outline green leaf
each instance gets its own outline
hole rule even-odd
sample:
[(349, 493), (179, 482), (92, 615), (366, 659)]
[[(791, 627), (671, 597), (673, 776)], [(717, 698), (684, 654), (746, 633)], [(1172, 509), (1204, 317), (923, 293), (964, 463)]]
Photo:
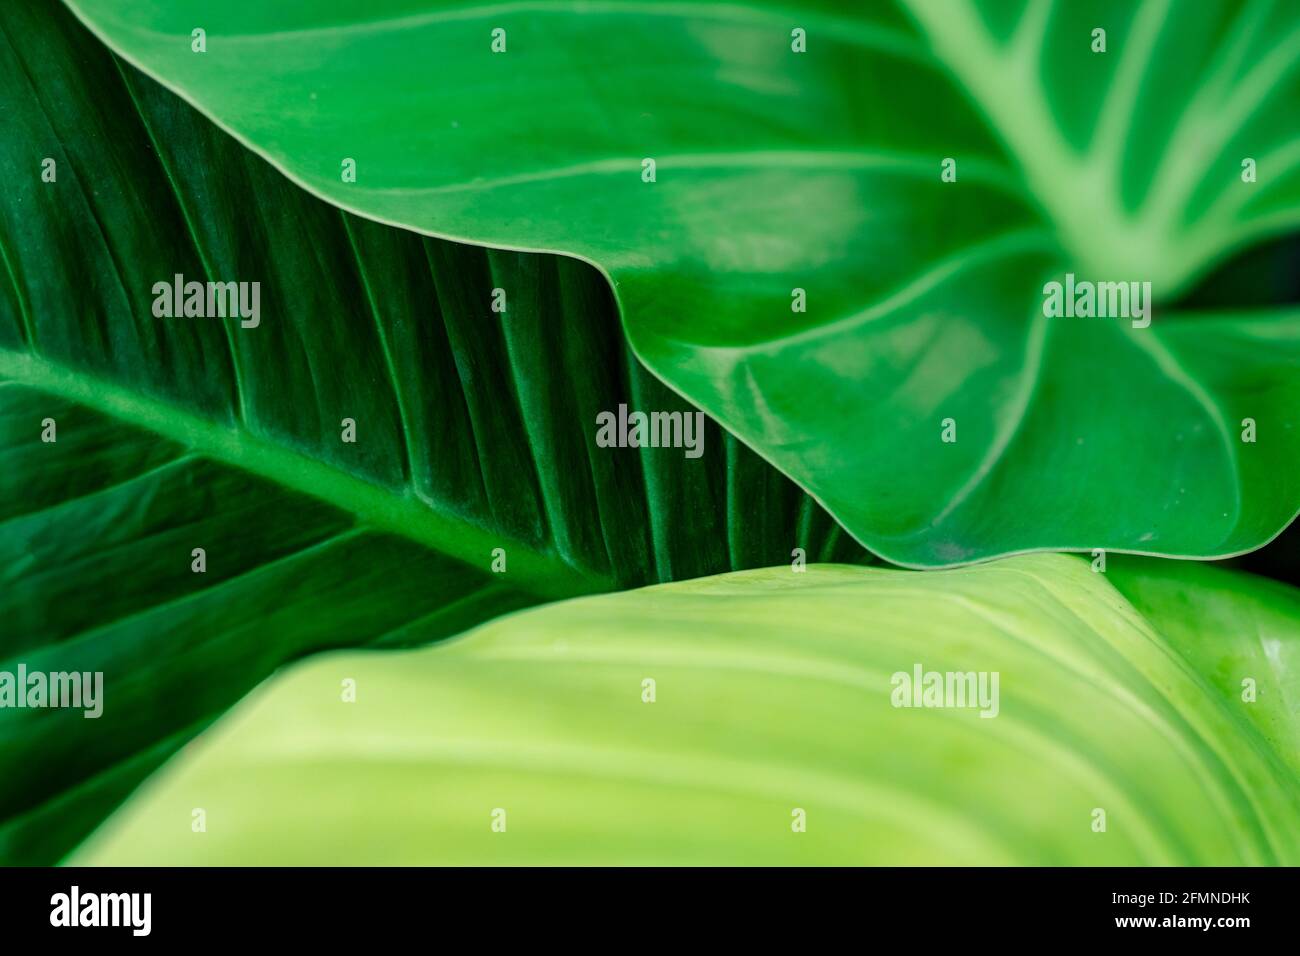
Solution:
[[(609, 291), (594, 270), (570, 260), (455, 246), (357, 219), (303, 193), (163, 89), (113, 59), (63, 8), (34, 2), (0, 6), (0, 102), (5, 103), (0, 159), (6, 185), (0, 204), (0, 654), (0, 670), (104, 672), (103, 716), (86, 720), (80, 710), (0, 709), (0, 861), (51, 862), (72, 846), (149, 771), (282, 662), (324, 648), (428, 641), (536, 601), (787, 560), (798, 546), (813, 560), (854, 560), (863, 554), (810, 498), (709, 422), (700, 459), (676, 449), (605, 449), (595, 445), (595, 414), (625, 403), (644, 410), (691, 410), (635, 362), (622, 339)], [(245, 329), (237, 319), (155, 317), (152, 286), (179, 273), (189, 279), (260, 280), (261, 324)], [(490, 310), (494, 287), (507, 290), (507, 313)], [(40, 178), (45, 156), (56, 161), (54, 182)], [(342, 441), (345, 417), (356, 422), (356, 442)], [(504, 550), (504, 574), (493, 571), (495, 548)]]
[[(67, 0), (111, 47), (162, 80), (313, 192), (348, 210), (432, 234), (503, 246), (571, 252), (595, 262), (612, 280), (632, 346), (649, 367), (823, 502), (860, 542), (896, 563), (935, 567), (1030, 549), (1104, 549), (1202, 557), (1230, 555), (1264, 544), (1293, 518), (1300, 503), (1300, 314), (1293, 308), (1182, 314), (1178, 296), (1232, 252), (1300, 225), (1300, 22), (1293, 2), (1246, 2), (901, 0), (867, 4), (556, 3), (495, 6), (391, 0), (268, 5), (257, 0)], [(1151, 282), (1154, 311), (1149, 329), (1122, 319), (1044, 318), (1044, 283), (1067, 272), (1089, 282)], [(957, 160), (957, 181), (940, 181), (943, 159)], [(792, 313), (793, 289), (806, 290), (807, 312)], [(806, 30), (807, 52), (793, 52), (793, 29)], [(1240, 440), (1245, 418), (1256, 422), (1257, 442)], [(356, 160), (356, 182), (342, 181), (343, 160)], [(642, 181), (644, 158), (656, 159), (655, 182)], [(1245, 158), (1257, 163), (1257, 182), (1242, 181)], [(492, 52), (494, 29), (506, 31), (506, 52)], [(940, 441), (946, 419), (956, 423), (956, 443)], [(193, 52), (194, 29), (206, 30), (206, 52)], [(1096, 28), (1107, 30), (1106, 52), (1093, 52)]]
[[(1116, 559), (1109, 575), (1072, 556), (1038, 555), (932, 574), (830, 565), (751, 571), (548, 605), (494, 621), (453, 642), (410, 652), (325, 654), (275, 677), (160, 773), (73, 858), (87, 864), (1070, 864), (1295, 864), (1300, 855), (1300, 782), (1295, 751), (1300, 593), (1246, 576), (1183, 565)], [(996, 708), (894, 706), (900, 679), (922, 671), (999, 674)], [(1188, 604), (1209, 614), (1217, 629), (1185, 655), (1181, 615)], [(342, 678), (356, 680), (356, 702), (340, 701)], [(1242, 700), (1242, 677), (1256, 680), (1256, 702)], [(204, 810), (205, 833), (192, 830), (193, 810)], [(654, 703), (644, 702), (644, 680), (654, 680)], [(807, 832), (791, 830), (802, 809)]]

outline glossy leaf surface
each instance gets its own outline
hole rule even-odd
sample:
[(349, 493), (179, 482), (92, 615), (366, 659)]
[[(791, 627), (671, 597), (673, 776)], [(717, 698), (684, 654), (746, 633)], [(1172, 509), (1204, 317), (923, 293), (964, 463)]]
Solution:
[[(632, 346), (655, 372), (812, 493), (868, 548), (902, 565), (944, 566), (1029, 549), (1099, 548), (1204, 557), (1248, 551), (1275, 536), (1300, 506), (1300, 318), (1294, 309), (1224, 309), (1210, 317), (1181, 313), (1178, 296), (1235, 249), (1294, 230), (1300, 221), (1300, 19), (1292, 2), (904, 0), (855, 4), (522, 3), (503, 6), (409, 0), (267, 4), (257, 0), (68, 0), (96, 32), (313, 191), (346, 209), (417, 230), (495, 245), (569, 252), (595, 261), (612, 279)], [(1045, 317), (1044, 283), (1069, 274), (1089, 283), (1150, 282), (1151, 326), (1134, 329), (1131, 318)], [(1245, 418), (1256, 423), (1257, 442), (1242, 441)]]

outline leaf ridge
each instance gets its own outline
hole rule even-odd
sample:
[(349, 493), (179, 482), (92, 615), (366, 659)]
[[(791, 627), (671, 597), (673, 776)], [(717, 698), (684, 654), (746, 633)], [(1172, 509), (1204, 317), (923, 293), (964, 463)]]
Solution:
[[(219, 281), (200, 240), (189, 211), (188, 206), (178, 187), (169, 164), (153, 132), (152, 125), (141, 108), (134, 88), (118, 57), (110, 54), (109, 58), (115, 67), (130, 101), (151, 145), (170, 191), (176, 202), (195, 250), (198, 256), (207, 280), (211, 282)], [(236, 420), (245, 421), (245, 390), (243, 385), (241, 367), (230, 324), (231, 319), (224, 319), (221, 324), (229, 352), (234, 385), (235, 410)]]
[(370, 310), (371, 317), (376, 329), (397, 408), (403, 445), (403, 479), (413, 486), (414, 461), (412, 455), (413, 442), (406, 403), (385, 325), (381, 318), (376, 299), (349, 220), (349, 214), (341, 209), (337, 209), (358, 273)]
[(602, 575), (569, 564), (550, 551), (537, 549), (502, 532), (489, 532), (457, 515), (452, 516), (432, 507), (411, 492), (400, 494), (268, 441), (244, 428), (219, 425), (173, 406), (106, 381), (72, 371), (32, 354), (0, 350), (0, 373), (37, 389), (51, 392), (187, 445), (206, 457), (255, 473), (293, 490), (324, 501), (357, 518), (359, 524), (394, 533), (466, 563), (477, 565), (496, 545), (510, 548), (511, 583), (540, 596), (565, 597), (611, 589), (613, 582)]

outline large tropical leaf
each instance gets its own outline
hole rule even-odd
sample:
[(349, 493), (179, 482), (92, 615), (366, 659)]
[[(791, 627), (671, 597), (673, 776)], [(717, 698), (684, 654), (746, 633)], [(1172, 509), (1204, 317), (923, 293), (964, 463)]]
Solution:
[[(158, 762), (283, 661), (323, 647), (427, 641), (537, 600), (782, 561), (801, 546), (810, 558), (852, 560), (862, 553), (810, 499), (710, 422), (698, 460), (677, 449), (597, 448), (595, 415), (624, 403), (645, 410), (689, 408), (637, 365), (623, 342), (608, 289), (592, 269), (575, 261), (454, 246), (357, 219), (303, 193), (159, 86), (120, 64), (60, 6), (22, 2), (0, 5), (0, 178), (0, 566), (0, 670), (104, 672), (104, 716), (86, 720), (79, 711), (0, 709), (0, 861), (55, 860)], [(154, 317), (152, 286), (175, 275), (261, 280), (261, 321)], [(494, 287), (507, 291), (505, 314), (490, 310)], [(341, 441), (345, 417), (356, 422), (356, 443)], [(43, 158), (55, 160), (53, 183), (41, 180)], [(195, 548), (205, 551), (206, 571), (194, 572)]]
[[(76, 862), (116, 864), (451, 863), (1295, 864), (1300, 857), (1300, 761), (1296, 752), (1300, 594), (1271, 582), (1175, 563), (1133, 562), (1098, 574), (1076, 556), (1038, 555), (930, 575), (838, 565), (751, 571), (550, 605), (497, 620), (457, 640), (415, 652), (326, 654), (272, 679), (160, 774), (89, 842)], [(895, 707), (899, 673), (910, 675), (923, 672), (998, 673), (997, 707)], [(1187, 611), (1215, 624), (1185, 648)], [(345, 679), (356, 681), (356, 701), (340, 700)]]
[[(350, 210), (427, 232), (497, 245), (576, 252), (610, 275), (633, 347), (652, 369), (810, 491), (867, 547), (901, 564), (939, 566), (1033, 548), (1102, 548), (1217, 557), (1256, 547), (1280, 531), (1300, 506), (1300, 317), (1295, 310), (1180, 314), (1178, 295), (1228, 253), (1300, 225), (1300, 16), (1291, 0), (1088, 0), (904, 0), (851, 4), (526, 3), (503, 5), (395, 0), (266, 4), (261, 0), (67, 0), (105, 41), (189, 99), (311, 190)], [(1151, 282), (1154, 317), (1148, 329), (1126, 319), (1044, 318), (1044, 282), (1068, 272), (1090, 282)], [(956, 160), (956, 182), (940, 179), (943, 160)], [(794, 289), (806, 291), (807, 312), (792, 312)], [(643, 180), (643, 159), (657, 161), (655, 182)], [(355, 183), (341, 176), (344, 161), (356, 161)], [(1244, 160), (1256, 163), (1257, 181), (1244, 181)], [(205, 30), (205, 52), (194, 52), (194, 30)], [(1240, 440), (1248, 417), (1259, 440)], [(957, 441), (940, 440), (950, 418)]]

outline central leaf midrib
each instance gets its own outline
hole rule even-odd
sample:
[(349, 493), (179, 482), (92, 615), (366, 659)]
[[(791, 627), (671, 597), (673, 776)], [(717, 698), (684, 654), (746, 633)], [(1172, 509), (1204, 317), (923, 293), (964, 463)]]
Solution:
[(196, 453), (254, 474), (289, 489), (323, 501), (355, 517), (360, 526), (395, 534), (488, 573), (494, 548), (506, 549), (508, 583), (544, 598), (557, 599), (616, 589), (614, 580), (592, 571), (574, 567), (555, 554), (442, 512), (416, 495), (409, 486), (400, 492), (383, 487), (321, 461), (266, 440), (237, 425), (223, 425), (105, 379), (83, 373), (31, 353), (0, 349), (0, 377), (70, 400), (184, 445)]

